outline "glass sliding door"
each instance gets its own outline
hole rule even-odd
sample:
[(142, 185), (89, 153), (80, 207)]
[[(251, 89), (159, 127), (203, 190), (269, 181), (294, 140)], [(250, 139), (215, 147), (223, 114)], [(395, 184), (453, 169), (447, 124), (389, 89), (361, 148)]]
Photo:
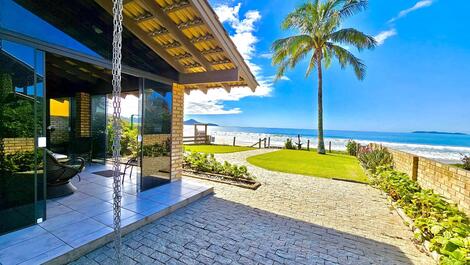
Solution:
[(0, 40), (0, 235), (42, 221), (45, 217), (45, 185), (44, 153), (42, 149), (46, 145), (45, 136), (45, 78), (44, 53), (29, 47), (11, 42)]
[(142, 143), (142, 166), (141, 189), (142, 191), (167, 183), (171, 180), (171, 129), (172, 91), (170, 86), (165, 85), (149, 80), (144, 80), (142, 93), (143, 95), (143, 104)]
[(91, 95), (91, 119), (92, 141), (92, 161), (96, 163), (100, 163), (104, 164), (106, 159), (106, 146), (107, 138), (106, 134), (107, 126), (107, 116), (106, 109), (107, 99), (106, 95)]

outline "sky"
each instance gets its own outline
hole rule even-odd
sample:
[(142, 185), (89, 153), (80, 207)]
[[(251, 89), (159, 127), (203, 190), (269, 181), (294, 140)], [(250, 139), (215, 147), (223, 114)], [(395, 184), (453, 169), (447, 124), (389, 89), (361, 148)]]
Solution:
[[(358, 81), (350, 69), (342, 70), (335, 62), (324, 73), (324, 129), (335, 130), (378, 131), (403, 132), (421, 130), (470, 132), (470, 40), (468, 14), (470, 1), (460, 0), (451, 1), (439, 0), (375, 0), (370, 2), (367, 10), (345, 21), (343, 27), (353, 27), (375, 37), (379, 45), (375, 50), (359, 52), (352, 47), (348, 48), (367, 64), (366, 80)], [(316, 128), (317, 121), (316, 88), (317, 81), (315, 72), (309, 77), (305, 78), (306, 62), (301, 62), (294, 70), (288, 71), (281, 81), (273, 82), (276, 69), (271, 63), (271, 44), (277, 39), (287, 36), (293, 32), (282, 32), (279, 24), (288, 13), (305, 1), (299, 0), (210, 0), (212, 6), (260, 83), (255, 93), (246, 88), (236, 88), (229, 94), (223, 89), (210, 90), (207, 95), (195, 90), (185, 98), (185, 118), (228, 126), (287, 128)]]

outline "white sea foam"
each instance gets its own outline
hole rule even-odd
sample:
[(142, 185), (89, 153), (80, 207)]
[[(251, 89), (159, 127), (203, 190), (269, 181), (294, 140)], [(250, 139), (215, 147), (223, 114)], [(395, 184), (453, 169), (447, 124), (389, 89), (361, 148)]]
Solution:
[[(470, 154), (470, 147), (443, 146), (439, 145), (414, 144), (406, 143), (380, 142), (368, 140), (357, 140), (358, 143), (365, 145), (372, 142), (381, 144), (388, 147), (400, 150), (447, 163), (456, 163), (460, 162), (463, 154)], [(270, 137), (271, 146), (279, 147), (283, 146), (287, 138), (292, 138), (294, 142), (297, 142), (297, 138), (286, 135), (282, 135), (261, 133), (239, 132), (229, 132), (213, 130), (209, 126), (209, 134), (215, 138), (213, 143), (220, 144), (233, 145), (233, 138), (236, 137), (236, 145), (245, 146), (255, 145), (260, 139)], [(325, 138), (326, 149), (331, 141), (331, 150), (344, 150), (348, 139), (330, 138)], [(316, 137), (302, 137), (301, 141), (304, 147), (307, 145), (307, 141), (310, 140), (310, 147), (316, 147), (317, 143)], [(194, 135), (194, 126), (185, 126), (184, 135), (189, 136)]]

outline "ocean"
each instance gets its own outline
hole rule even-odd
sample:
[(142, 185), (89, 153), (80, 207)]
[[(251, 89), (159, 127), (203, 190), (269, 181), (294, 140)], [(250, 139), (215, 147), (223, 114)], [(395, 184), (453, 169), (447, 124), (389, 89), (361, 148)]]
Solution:
[[(410, 133), (346, 131), (338, 130), (325, 130), (325, 143), (327, 148), (330, 141), (333, 150), (345, 150), (345, 145), (350, 138), (362, 144), (367, 144), (372, 142), (382, 144), (389, 147), (447, 163), (457, 163), (461, 161), (462, 155), (470, 155), (470, 135), (445, 134), (427, 133)], [(309, 129), (266, 128), (241, 127), (208, 126), (209, 135), (213, 136), (216, 144), (233, 144), (233, 137), (236, 137), (236, 144), (247, 146), (257, 143), (260, 138), (271, 137), (271, 145), (282, 147), (287, 138), (291, 138), (297, 143), (297, 135), (301, 134), (301, 141), (305, 145), (309, 139), (312, 147), (316, 147), (317, 141), (317, 131)], [(189, 125), (185, 125), (184, 136), (190, 136), (194, 135), (194, 126)]]

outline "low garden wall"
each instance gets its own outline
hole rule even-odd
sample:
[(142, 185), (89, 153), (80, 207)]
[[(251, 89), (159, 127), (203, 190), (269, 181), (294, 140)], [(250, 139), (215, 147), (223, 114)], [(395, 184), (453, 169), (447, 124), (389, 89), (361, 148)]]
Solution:
[(13, 154), (19, 152), (23, 152), (34, 151), (34, 138), (3, 138), (5, 139), (0, 139), (2, 142), (0, 146), (3, 150), (4, 154)]
[[(431, 189), (435, 192), (451, 200), (457, 204), (460, 209), (468, 215), (470, 215), (470, 171), (469, 171), (445, 164), (426, 158), (388, 148), (387, 149), (393, 156), (393, 165), (396, 170), (407, 174), (414, 180), (416, 180), (422, 188)], [(372, 144), (373, 149), (378, 147), (380, 145)]]

